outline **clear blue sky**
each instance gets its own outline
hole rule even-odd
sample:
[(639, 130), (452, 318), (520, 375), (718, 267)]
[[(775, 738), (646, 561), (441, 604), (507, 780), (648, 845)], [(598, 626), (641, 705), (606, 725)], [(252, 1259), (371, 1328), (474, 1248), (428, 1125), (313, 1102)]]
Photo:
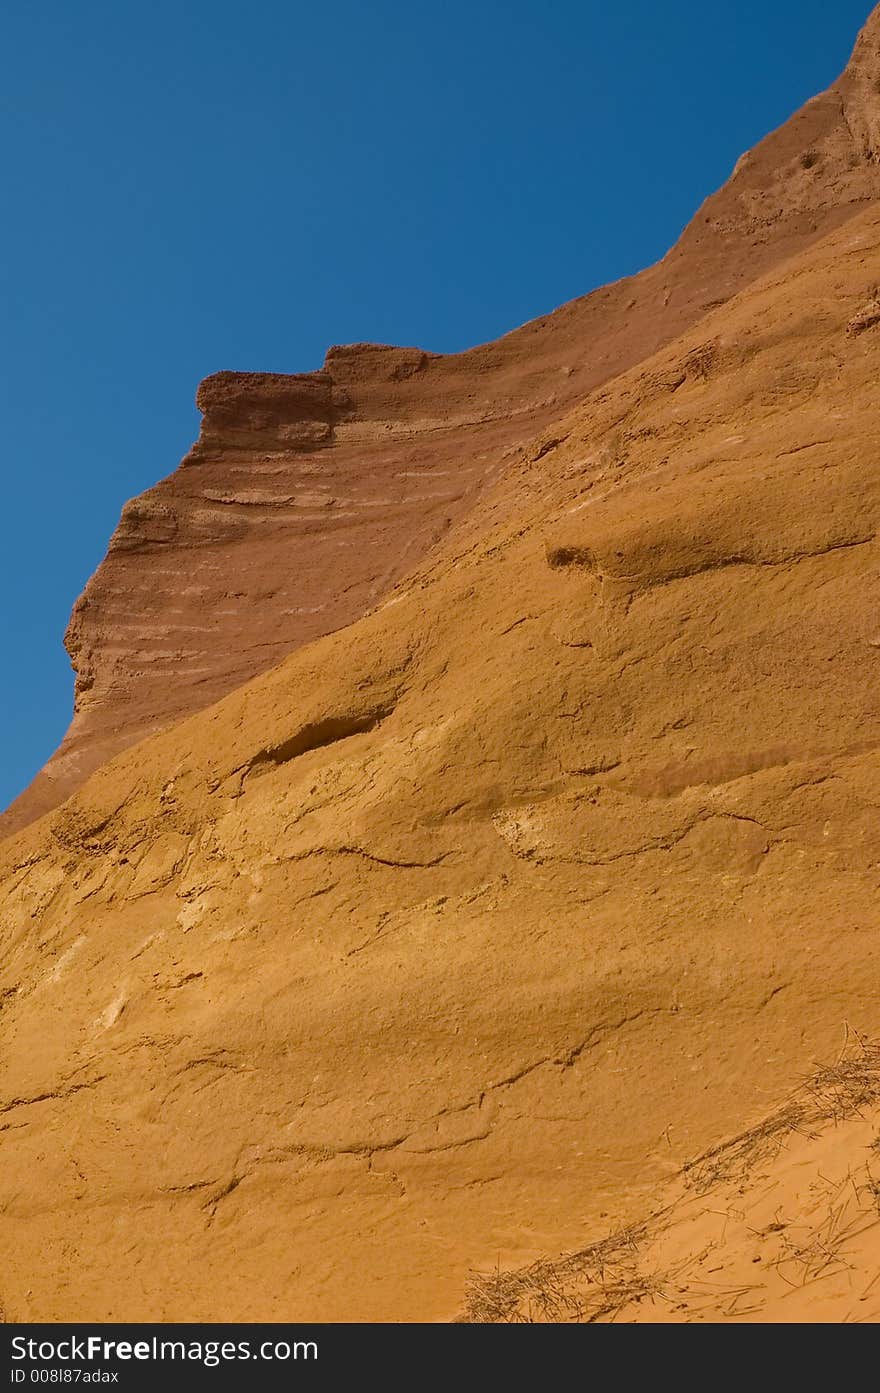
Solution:
[(328, 343), (370, 339), (452, 351), (484, 340), (662, 256), (703, 198), (726, 178), (739, 155), (841, 71), (872, 0), (502, 0), (334, 0), (236, 0), (6, 0), (0, 22), (0, 135), (4, 204), (0, 235), (3, 323), (0, 371), (3, 461), (0, 564), (0, 807), (22, 788), (59, 742), (70, 716), (73, 680), (60, 642), (72, 603), (99, 562), (123, 502), (172, 470), (198, 430), (193, 395), (199, 378), (221, 368), (302, 371), (319, 366)]

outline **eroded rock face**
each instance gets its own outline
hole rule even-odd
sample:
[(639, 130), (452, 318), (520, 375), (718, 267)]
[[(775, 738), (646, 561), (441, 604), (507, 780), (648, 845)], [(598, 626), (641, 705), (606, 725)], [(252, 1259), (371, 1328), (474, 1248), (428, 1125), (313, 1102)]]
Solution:
[[(205, 431), (193, 458), (130, 516), (88, 598), (97, 611), (103, 577), (143, 563), (155, 588), (179, 549), (194, 580), (311, 536), (318, 558), (347, 531), (316, 522), (309, 534), (294, 502), (306, 464), (349, 461), (333, 488), (362, 523), (353, 498), (370, 460), (376, 495), (469, 440), (477, 482), (458, 519), (370, 612), (296, 650), (207, 709), (175, 721), (103, 766), (62, 806), (0, 846), (0, 1302), (8, 1320), (449, 1320), (462, 1311), (472, 1272), (529, 1268), (654, 1213), (727, 1135), (753, 1136), (818, 1061), (838, 1058), (842, 1041), (878, 1037), (880, 327), (871, 308), (880, 281), (880, 206), (829, 206), (826, 232), (567, 411), (538, 392), (553, 346), (557, 366), (601, 372), (581, 344), (618, 286), (491, 347), (450, 360), (372, 348), (331, 353), (322, 375), (305, 379), (221, 376), (204, 387)], [(697, 1208), (637, 1263), (694, 1262), (699, 1285), (710, 1246), (737, 1284), (743, 1267), (788, 1256), (763, 1238), (766, 1204), (802, 1203), (815, 1178), (855, 1178), (858, 1223), (869, 1133), (862, 1121), (770, 1177), (714, 1177), (705, 1201), (738, 1209), (729, 1230)], [(659, 295), (674, 258), (703, 286), (714, 241), (679, 252), (636, 284)], [(122, 710), (100, 647), (81, 711)], [(488, 485), (481, 474), (516, 429), (544, 422)], [(466, 362), (483, 362), (493, 395), (446, 389)], [(605, 364), (634, 351), (625, 315), (608, 324)], [(877, 1060), (855, 1107), (877, 1107)], [(836, 1319), (851, 1313), (849, 1280), (834, 1286)], [(229, 517), (230, 534), (198, 533), (203, 517)], [(856, 1255), (860, 1272), (876, 1271), (873, 1239)], [(255, 589), (244, 590), (249, 623), (261, 623)]]
[(129, 744), (218, 698), (314, 638), (345, 626), (377, 604), (475, 505), (525, 447), (595, 387), (644, 359), (742, 288), (840, 223), (877, 195), (879, 185), (880, 17), (874, 12), (842, 79), (741, 160), (726, 188), (708, 200), (678, 244), (657, 267), (577, 300), (487, 346), (454, 356), (365, 344), (330, 349), (322, 371), (295, 376), (223, 372), (204, 381), (196, 398), (204, 416), (199, 440), (172, 476), (126, 506), (104, 561), (74, 608), (66, 640), (77, 677), (74, 721), (61, 747), (28, 791), (0, 819), (0, 834), (7, 833), (64, 799), (90, 772)]
[[(880, 209), (867, 209), (554, 424), (381, 606), (104, 766), (66, 804), (0, 846), (0, 1109), (4, 1163), (0, 1171), (0, 1299), (9, 1319), (451, 1319), (463, 1309), (469, 1275), (554, 1260), (662, 1207), (670, 1173), (773, 1112), (817, 1060), (835, 1060), (846, 1034), (880, 1037), (877, 916), (880, 611), (880, 493), (874, 424), (880, 411), (880, 327), (846, 332), (880, 274)], [(683, 1252), (694, 1259), (725, 1237), (711, 1226)], [(735, 1276), (756, 1251), (719, 1254)]]

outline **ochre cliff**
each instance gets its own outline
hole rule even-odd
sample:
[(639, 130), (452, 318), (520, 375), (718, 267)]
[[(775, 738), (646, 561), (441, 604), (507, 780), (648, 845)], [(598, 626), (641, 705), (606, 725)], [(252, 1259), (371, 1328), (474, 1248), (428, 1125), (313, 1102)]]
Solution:
[[(103, 763), (71, 798), (0, 845), (0, 1253), (0, 1302), (9, 1320), (445, 1320), (569, 1316), (692, 1319), (712, 1281), (719, 1319), (747, 1314), (745, 1267), (776, 1263), (761, 1318), (879, 1318), (867, 1288), (880, 1262), (876, 1225), (835, 1249), (851, 1264), (828, 1303), (784, 1296), (830, 1241), (811, 1181), (824, 1176), (847, 1235), (871, 1218), (871, 1147), (878, 1096), (880, 1018), (878, 917), (880, 742), (880, 222), (873, 141), (879, 16), (840, 85), (752, 155), (662, 266), (470, 355), (438, 360), (399, 350), (344, 350), (308, 379), (217, 377), (203, 387), (204, 436), (184, 468), (129, 512), (74, 628), (89, 699), (124, 722), (133, 642), (120, 643), (112, 682), (88, 626), (136, 561), (157, 591), (164, 563), (228, 588), (244, 553), (273, 555), (272, 592), (287, 544), (328, 570), (344, 533), (325, 523), (287, 543), (294, 505), (258, 499), (305, 464), (349, 471), (330, 516), (393, 448), (473, 471), (444, 533), (409, 501), (426, 534), (396, 576), (360, 571), (357, 613), (337, 609), (271, 671), (204, 677), (238, 687), (200, 711), (183, 661), (181, 710), (150, 708), (161, 729)], [(682, 323), (644, 314), (635, 340), (621, 305), (601, 344), (592, 338), (614, 296), (678, 295)], [(453, 430), (450, 381), (485, 360), (487, 383)], [(801, 1114), (784, 1103), (816, 1061), (835, 1061), (844, 1045), (853, 1064), (821, 1076)], [(532, 372), (528, 340), (554, 347), (557, 392), (541, 386), (551, 349)], [(631, 1283), (607, 1301), (600, 1253)], [(303, 577), (264, 631), (273, 643), (280, 609), (303, 605)], [(851, 1168), (855, 1210), (832, 1189)], [(671, 1302), (650, 1280), (678, 1273)], [(227, 504), (206, 495), (250, 491), (259, 497)], [(248, 590), (247, 624), (256, 634), (260, 604)], [(707, 1211), (726, 1206), (732, 1223), (713, 1227)]]
[(674, 1168), (767, 1112), (815, 1059), (832, 1059), (849, 1027), (878, 1035), (877, 835), (880, 485), (877, 472), (880, 330), (865, 312), (880, 276), (880, 212), (870, 209), (753, 287), (645, 364), (593, 394), (478, 506), (466, 545), (449, 537), (383, 607), (104, 766), (67, 805), (4, 843), (0, 860), (4, 969), (0, 1207), (3, 1303), (13, 1318), (446, 1318), (460, 1311), (470, 1270), (518, 1267), (641, 1216)]
[(528, 442), (597, 386), (645, 359), (744, 287), (876, 198), (880, 186), (880, 21), (874, 13), (841, 80), (740, 161), (728, 185), (705, 204), (672, 252), (652, 269), (579, 299), (485, 347), (450, 356), (371, 345), (332, 349), (321, 372), (296, 376), (222, 372), (202, 383), (197, 400), (204, 417), (200, 439), (175, 474), (126, 506), (106, 558), (74, 609), (66, 643), (77, 673), (75, 718), (63, 745), (27, 792), (0, 819), (1, 836), (60, 802), (105, 760), (143, 736), (211, 703), (300, 646), (353, 621), (374, 606), (477, 502)]

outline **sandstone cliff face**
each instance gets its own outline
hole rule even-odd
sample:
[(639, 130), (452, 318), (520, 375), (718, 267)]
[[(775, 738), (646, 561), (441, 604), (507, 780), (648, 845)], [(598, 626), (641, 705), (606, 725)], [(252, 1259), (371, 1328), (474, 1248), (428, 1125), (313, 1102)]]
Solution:
[[(9, 1319), (441, 1319), (487, 1313), (466, 1299), (470, 1274), (542, 1263), (567, 1301), (592, 1301), (589, 1264), (572, 1277), (558, 1257), (675, 1204), (675, 1231), (649, 1236), (659, 1264), (691, 1258), (695, 1283), (668, 1315), (685, 1319), (700, 1295), (709, 1243), (739, 1291), (749, 1227), (771, 1225), (757, 1197), (730, 1193), (766, 1172), (710, 1174), (713, 1197), (747, 1215), (738, 1228), (711, 1233), (680, 1191), (682, 1166), (769, 1115), (816, 1061), (834, 1059), (847, 1035), (880, 1036), (878, 888), (880, 405), (880, 208), (852, 194), (850, 173), (872, 188), (876, 167), (860, 156), (825, 212), (807, 236), (792, 213), (788, 261), (762, 242), (769, 269), (715, 307), (635, 364), (582, 393), (570, 410), (522, 408), (535, 434), (489, 483), (478, 477), (457, 525), (409, 560), (407, 574), (348, 626), (301, 645), (277, 666), (106, 762), (69, 801), (0, 846), (0, 1130), (0, 1301)], [(212, 492), (274, 489), (275, 474), (234, 473), (258, 438), (268, 464), (365, 457), (370, 431), (405, 400), (435, 424), (460, 361), (364, 349), (331, 354), (324, 374), (296, 380), (222, 375), (204, 387), (205, 434), (192, 459), (120, 530), (108, 566), (173, 556), (178, 518), (192, 553), (231, 565), (244, 542), (197, 529), (228, 506), (233, 530), (268, 504), (205, 499)], [(558, 333), (571, 349), (602, 294), (472, 355), (508, 372), (508, 407), (538, 398), (525, 343)], [(793, 1154), (801, 1178), (852, 1165), (864, 1200), (866, 1127), (843, 1106), (842, 1148)], [(468, 408), (485, 422), (400, 435), (447, 445), (508, 428), (480, 399)], [(526, 1286), (477, 1287), (509, 1319)], [(865, 1315), (845, 1280), (835, 1287), (836, 1319)], [(806, 1204), (783, 1159), (766, 1186)], [(862, 1111), (877, 1108), (876, 1052), (869, 1053)], [(876, 1272), (877, 1239), (862, 1235), (855, 1262)], [(878, 51), (876, 19), (849, 83)], [(843, 85), (827, 138), (842, 139)], [(601, 351), (629, 352), (626, 323)], [(788, 1260), (766, 1233), (758, 1253)], [(814, 1220), (788, 1268), (821, 1232)], [(662, 286), (669, 261), (638, 284)]]
[(105, 560), (74, 609), (66, 641), (77, 674), (75, 716), (65, 742), (35, 782), (0, 820), (1, 836), (60, 802), (104, 761), (136, 740), (214, 701), (300, 646), (347, 624), (369, 610), (459, 522), (534, 436), (560, 418), (586, 393), (651, 355), (716, 306), (875, 199), (879, 186), (880, 23), (875, 12), (842, 79), (740, 162), (729, 184), (705, 204), (679, 243), (657, 267), (572, 303), (490, 345), (450, 357), (368, 344), (331, 349), (321, 372), (296, 376), (221, 372), (201, 385), (197, 400), (204, 416), (200, 439), (175, 474), (126, 506)]
[(61, 809), (4, 844), (0, 858), (4, 963), (0, 1205), (3, 1304), (12, 1317), (442, 1319), (460, 1312), (471, 1269), (516, 1268), (642, 1216), (673, 1169), (773, 1107), (814, 1059), (833, 1059), (848, 1027), (878, 1035), (877, 972), (878, 602), (880, 329), (850, 332), (880, 275), (880, 212), (868, 210), (736, 299), (645, 364), (591, 395), (475, 509), (467, 541), (450, 536), (384, 606), (106, 765)]

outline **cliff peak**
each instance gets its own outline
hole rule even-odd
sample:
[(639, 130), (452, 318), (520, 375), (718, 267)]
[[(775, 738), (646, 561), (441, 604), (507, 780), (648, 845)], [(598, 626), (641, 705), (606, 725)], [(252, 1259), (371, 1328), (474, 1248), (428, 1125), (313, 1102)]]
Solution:
[(201, 382), (196, 399), (203, 416), (199, 438), (176, 472), (125, 506), (107, 555), (73, 613), (67, 643), (78, 674), (74, 719), (64, 743), (31, 788), (0, 819), (0, 836), (57, 803), (113, 753), (174, 720), (210, 703), (304, 644), (351, 622), (380, 601), (493, 488), (511, 461), (590, 391), (644, 359), (751, 283), (854, 215), (880, 193), (880, 7), (871, 14), (843, 77), (742, 158), (725, 187), (708, 199), (671, 252), (655, 267), (575, 301), (486, 345), (452, 356), (373, 342), (332, 346), (320, 370), (304, 373), (218, 371)]

